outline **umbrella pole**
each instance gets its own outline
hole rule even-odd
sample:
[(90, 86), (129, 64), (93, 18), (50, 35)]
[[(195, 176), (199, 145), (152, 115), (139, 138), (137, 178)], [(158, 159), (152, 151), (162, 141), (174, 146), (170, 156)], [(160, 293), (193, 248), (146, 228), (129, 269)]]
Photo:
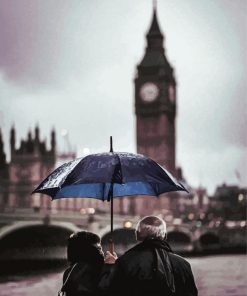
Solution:
[(113, 234), (113, 196), (112, 192), (110, 197), (111, 209), (111, 228), (110, 233), (109, 246), (109, 250), (112, 255), (114, 253), (114, 249)]
[[(112, 190), (111, 189), (109, 193), (110, 195), (111, 211), (111, 223), (110, 221), (111, 228), (110, 233), (109, 246), (109, 250), (113, 255), (114, 250), (113, 233), (113, 188), (111, 188)], [(113, 143), (112, 136), (110, 136), (110, 152), (113, 153)], [(111, 185), (112, 187), (113, 185), (113, 179)]]
[[(113, 187), (111, 191), (110, 189), (110, 194), (111, 210), (111, 238), (113, 238)], [(114, 153), (113, 152), (113, 140), (111, 135), (110, 137), (110, 152)], [(111, 181), (111, 186), (113, 186), (113, 178)]]
[(113, 239), (113, 195), (111, 195), (111, 236)]

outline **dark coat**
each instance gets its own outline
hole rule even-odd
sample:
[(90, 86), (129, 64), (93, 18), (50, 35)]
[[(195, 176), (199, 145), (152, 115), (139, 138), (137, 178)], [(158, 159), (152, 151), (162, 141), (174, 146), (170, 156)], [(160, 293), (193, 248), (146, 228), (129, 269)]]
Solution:
[[(98, 294), (97, 286), (98, 286), (99, 279), (103, 264), (101, 265), (96, 266), (88, 263), (89, 262), (78, 262), (72, 271), (70, 275), (68, 280), (62, 290), (66, 292), (66, 296), (97, 296)], [(73, 265), (71, 266), (65, 270), (63, 277), (63, 283), (65, 282), (71, 269)]]
[(171, 252), (169, 245), (165, 242), (157, 239), (153, 239), (144, 241), (131, 249), (118, 259), (113, 267), (108, 267), (111, 271), (105, 269), (100, 284), (101, 288), (105, 291), (105, 295), (110, 295), (119, 296), (121, 295), (130, 296), (197, 296), (197, 290), (190, 265), (185, 259)]

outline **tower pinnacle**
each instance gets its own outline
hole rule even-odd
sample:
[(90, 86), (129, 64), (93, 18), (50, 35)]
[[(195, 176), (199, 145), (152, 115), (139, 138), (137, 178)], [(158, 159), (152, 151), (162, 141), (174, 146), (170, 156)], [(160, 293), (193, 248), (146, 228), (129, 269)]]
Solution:
[(153, 11), (153, 16), (150, 28), (147, 34), (147, 38), (153, 36), (158, 37), (162, 37), (163, 39), (163, 36), (160, 29), (157, 18), (157, 14), (156, 5), (154, 2)]
[(157, 0), (153, 0), (153, 10), (157, 11), (156, 10), (157, 6)]

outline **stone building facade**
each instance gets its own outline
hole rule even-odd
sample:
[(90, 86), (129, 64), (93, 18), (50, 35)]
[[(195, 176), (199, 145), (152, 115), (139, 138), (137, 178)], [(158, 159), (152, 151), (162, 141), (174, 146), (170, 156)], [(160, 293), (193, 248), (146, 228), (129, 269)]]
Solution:
[(31, 131), (29, 131), (26, 139), (21, 141), (19, 147), (17, 147), (16, 132), (14, 127), (11, 128), (10, 135), (10, 162), (6, 163), (6, 158), (4, 150), (2, 135), (0, 133), (0, 175), (1, 179), (0, 188), (0, 205), (1, 209), (13, 210), (17, 208), (43, 207), (50, 208), (50, 198), (41, 198), (41, 196), (31, 196), (31, 193), (37, 185), (43, 179), (53, 170), (56, 162), (56, 137), (54, 129), (51, 131), (50, 148), (47, 148), (46, 141), (40, 139), (40, 131), (37, 125), (34, 131), (34, 136)]

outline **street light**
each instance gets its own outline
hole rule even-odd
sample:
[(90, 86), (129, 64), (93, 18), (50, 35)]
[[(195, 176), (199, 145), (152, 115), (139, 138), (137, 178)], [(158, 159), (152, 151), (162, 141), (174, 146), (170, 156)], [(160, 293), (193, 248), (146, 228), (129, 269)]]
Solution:
[(124, 224), (124, 228), (130, 229), (130, 227), (131, 229), (133, 225), (131, 221), (125, 221)]
[(244, 195), (243, 194), (239, 194), (238, 196), (238, 200), (239, 202), (243, 201), (244, 197)]

